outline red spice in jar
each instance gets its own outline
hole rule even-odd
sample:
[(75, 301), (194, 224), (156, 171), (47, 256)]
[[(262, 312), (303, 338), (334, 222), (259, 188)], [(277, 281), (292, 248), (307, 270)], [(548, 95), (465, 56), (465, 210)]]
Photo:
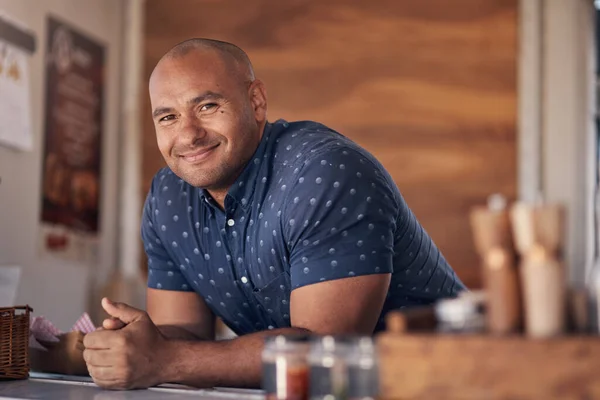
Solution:
[(271, 400), (308, 400), (309, 378), (309, 368), (307, 363), (308, 343), (306, 336), (288, 336), (278, 335), (278, 336), (267, 338), (262, 356), (263, 362), (263, 384), (262, 386), (266, 393), (266, 399)]

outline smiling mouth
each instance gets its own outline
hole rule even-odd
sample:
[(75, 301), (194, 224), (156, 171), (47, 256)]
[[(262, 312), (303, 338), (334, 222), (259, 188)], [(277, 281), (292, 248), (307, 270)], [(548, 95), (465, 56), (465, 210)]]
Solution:
[(188, 163), (196, 163), (200, 162), (204, 160), (211, 155), (214, 150), (221, 144), (219, 143), (215, 145), (207, 148), (200, 149), (191, 153), (178, 156)]

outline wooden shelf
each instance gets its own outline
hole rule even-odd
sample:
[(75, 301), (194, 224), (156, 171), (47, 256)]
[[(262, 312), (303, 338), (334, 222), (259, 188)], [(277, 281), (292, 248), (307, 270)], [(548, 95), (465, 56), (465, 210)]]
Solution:
[(377, 341), (380, 357), (380, 368), (382, 399), (447, 399), (476, 400), (516, 399), (523, 400), (544, 399), (579, 400), (600, 399), (600, 336), (568, 336), (539, 340), (518, 335), (501, 337), (486, 335), (443, 335), (432, 332), (389, 331), (378, 335)]

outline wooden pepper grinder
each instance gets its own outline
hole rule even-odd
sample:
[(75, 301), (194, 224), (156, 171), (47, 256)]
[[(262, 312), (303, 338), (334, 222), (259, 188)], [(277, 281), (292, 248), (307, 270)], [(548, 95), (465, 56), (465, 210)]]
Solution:
[(521, 262), (520, 269), (525, 312), (525, 323), (527, 335), (534, 337), (550, 337), (560, 335), (565, 331), (566, 317), (566, 299), (564, 266), (562, 262), (564, 215), (564, 209), (559, 205), (542, 204), (538, 205), (531, 205), (523, 203), (516, 203), (511, 210), (511, 218), (516, 247), (521, 256)]
[(476, 248), (482, 260), (484, 286), (487, 298), (486, 321), (488, 330), (494, 334), (508, 334), (518, 331), (522, 324), (518, 274), (516, 267), (516, 254), (514, 249), (510, 224), (509, 214), (506, 208), (506, 201), (501, 195), (494, 195), (489, 198), (487, 207), (475, 207), (470, 214), (470, 219)]

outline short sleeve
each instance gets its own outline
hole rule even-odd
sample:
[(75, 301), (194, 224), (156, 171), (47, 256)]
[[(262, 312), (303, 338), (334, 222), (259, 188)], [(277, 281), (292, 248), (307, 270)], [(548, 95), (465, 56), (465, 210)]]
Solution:
[(294, 178), (287, 198), (283, 224), (290, 256), (292, 289), (315, 283), (355, 276), (393, 272), (394, 235), (399, 206), (395, 195), (383, 167), (353, 148), (340, 147), (309, 159)]
[(182, 291), (193, 291), (185, 277), (173, 261), (171, 257), (163, 245), (163, 242), (155, 227), (159, 226), (157, 219), (160, 215), (159, 205), (160, 201), (155, 188), (157, 179), (155, 178), (145, 202), (142, 215), (141, 234), (148, 261), (148, 278), (147, 287), (156, 289)]

